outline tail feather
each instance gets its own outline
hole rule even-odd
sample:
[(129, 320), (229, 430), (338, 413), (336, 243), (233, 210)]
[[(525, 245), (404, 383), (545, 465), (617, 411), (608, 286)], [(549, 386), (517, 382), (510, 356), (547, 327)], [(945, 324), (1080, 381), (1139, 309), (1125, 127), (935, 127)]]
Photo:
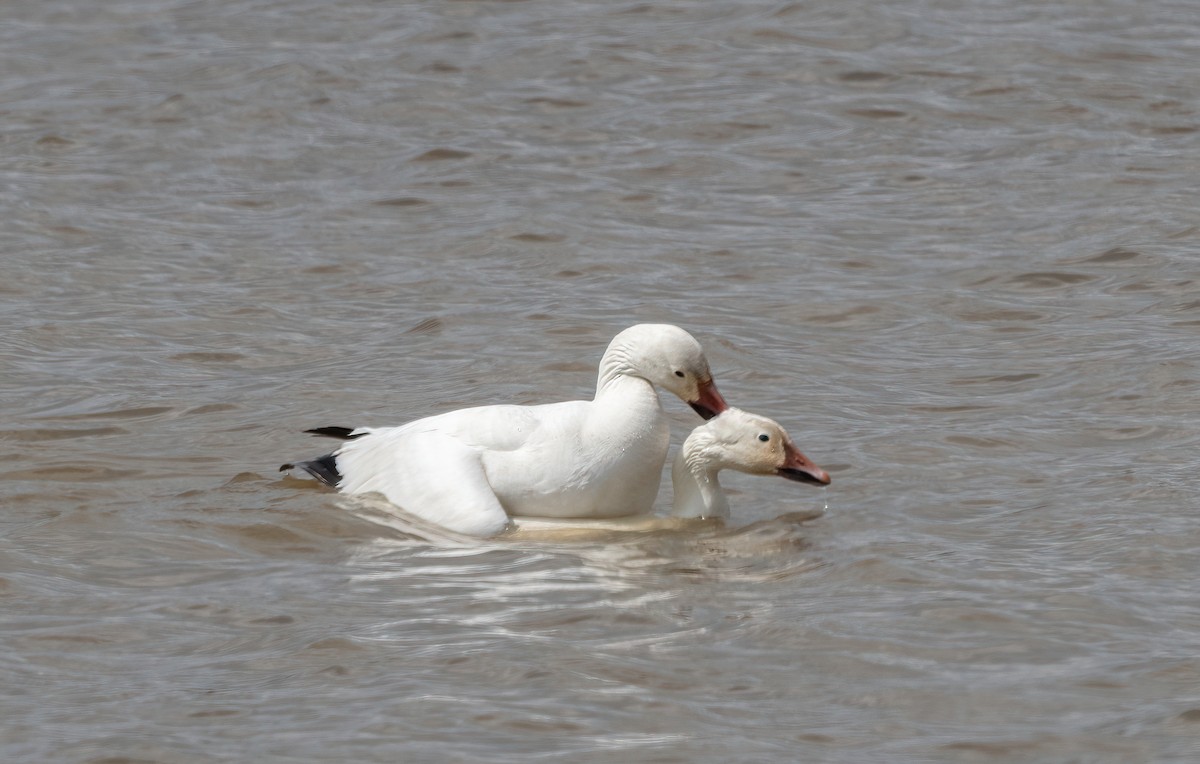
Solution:
[(305, 430), (306, 433), (344, 440), (351, 440), (367, 434), (366, 432), (354, 433), (355, 428), (349, 428), (337, 426), (330, 426), (326, 427), (321, 427)]
[(312, 460), (281, 465), (280, 470), (282, 472), (294, 469), (302, 469), (324, 484), (336, 488), (343, 478), (337, 467), (335, 454), (328, 454)]

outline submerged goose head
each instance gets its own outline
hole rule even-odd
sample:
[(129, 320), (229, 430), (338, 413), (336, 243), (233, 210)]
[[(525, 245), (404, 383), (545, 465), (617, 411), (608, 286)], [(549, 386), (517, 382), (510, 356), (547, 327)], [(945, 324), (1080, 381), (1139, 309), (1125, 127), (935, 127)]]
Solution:
[(673, 466), (672, 475), (675, 493), (674, 515), (688, 517), (723, 517), (728, 515), (728, 502), (718, 480), (719, 470), (730, 469), (756, 475), (776, 475), (799, 482), (823, 486), (831, 483), (829, 474), (802, 454), (783, 428), (773, 420), (730, 407), (719, 416), (694, 429), (683, 444)]
[(700, 344), (687, 332), (676, 326), (665, 324), (638, 324), (619, 333), (611, 342), (600, 364), (600, 387), (613, 378), (621, 375), (641, 378), (674, 394), (687, 403), (703, 418), (710, 419), (729, 407), (715, 386), (709, 366)]

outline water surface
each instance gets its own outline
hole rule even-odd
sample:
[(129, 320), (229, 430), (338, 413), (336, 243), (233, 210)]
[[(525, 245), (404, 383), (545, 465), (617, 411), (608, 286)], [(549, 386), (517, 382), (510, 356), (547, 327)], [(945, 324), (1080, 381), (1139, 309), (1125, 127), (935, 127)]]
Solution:
[[(0, 759), (33, 762), (537, 761), (664, 762), (1193, 761), (1200, 750), (1200, 536), (1196, 521), (1200, 308), (1196, 72), (1200, 18), (1190, 2), (1034, 2), (394, 3), (134, 0), (92, 3), (8, 2), (1, 11), (0, 142), (2, 497), (0, 548)], [(835, 481), (829, 490), (733, 474), (730, 523), (583, 538), (451, 538), (276, 474), (277, 464), (321, 452), (301, 430), (318, 425), (392, 424), (466, 405), (589, 397), (604, 344), (634, 321), (677, 322), (701, 339), (729, 402), (779, 420)], [(669, 399), (676, 445), (698, 419)]]

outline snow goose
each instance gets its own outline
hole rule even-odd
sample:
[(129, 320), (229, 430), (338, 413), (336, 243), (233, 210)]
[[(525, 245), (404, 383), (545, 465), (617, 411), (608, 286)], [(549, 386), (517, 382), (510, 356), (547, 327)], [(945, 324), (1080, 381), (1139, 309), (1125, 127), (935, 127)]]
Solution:
[(781, 476), (788, 479), (820, 486), (830, 485), (831, 479), (828, 474), (801, 453), (783, 428), (773, 420), (734, 408), (729, 408), (718, 416), (695, 428), (682, 445), (672, 465), (672, 479), (674, 494), (672, 516), (682, 518), (727, 518), (730, 504), (718, 480), (718, 473), (725, 468), (752, 474)]
[(729, 408), (716, 387), (700, 344), (682, 328), (664, 324), (638, 324), (614, 336), (601, 360), (594, 399), (530, 406), (496, 405), (462, 409), (417, 420), (398, 427), (372, 428), (325, 427), (307, 431), (347, 441), (334, 452), (310, 461), (282, 465), (281, 470), (301, 469), (346, 494), (378, 493), (406, 511), (456, 532), (479, 536), (492, 536), (505, 528), (510, 516), (604, 518), (644, 513), (654, 504), (669, 445), (669, 424), (659, 402), (656, 386), (677, 395), (707, 420)]
[(673, 507), (669, 517), (646, 514), (611, 519), (514, 518), (513, 523), (519, 538), (546, 541), (593, 541), (606, 538), (609, 533), (640, 533), (689, 528), (696, 519), (728, 519), (730, 505), (717, 477), (721, 470), (728, 469), (759, 475), (778, 475), (791, 480), (821, 486), (830, 485), (831, 477), (801, 453), (783, 428), (775, 421), (734, 408), (729, 409), (694, 429), (681, 446), (672, 465)]

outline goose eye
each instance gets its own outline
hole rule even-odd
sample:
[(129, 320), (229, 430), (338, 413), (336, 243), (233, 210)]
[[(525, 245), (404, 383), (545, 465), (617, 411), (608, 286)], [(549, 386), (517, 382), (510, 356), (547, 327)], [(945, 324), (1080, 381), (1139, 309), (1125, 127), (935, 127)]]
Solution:
[(770, 439), (768, 435), (766, 434), (760, 434), (758, 437), (759, 440), (763, 442), (768, 442)]
[(683, 371), (677, 370), (673, 373), (676, 377), (683, 378), (685, 375)]

